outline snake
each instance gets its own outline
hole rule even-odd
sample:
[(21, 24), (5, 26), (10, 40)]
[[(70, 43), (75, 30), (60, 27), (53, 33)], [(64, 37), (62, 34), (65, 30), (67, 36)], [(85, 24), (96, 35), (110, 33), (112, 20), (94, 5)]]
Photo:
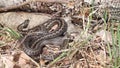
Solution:
[[(23, 49), (26, 54), (30, 56), (33, 56), (38, 55), (42, 53), (42, 50), (45, 45), (42, 44), (43, 41), (54, 38), (58, 37), (62, 35), (64, 35), (64, 34), (67, 30), (68, 25), (67, 24), (64, 19), (58, 17), (50, 19), (42, 24), (39, 25), (30, 29), (22, 31), (24, 29), (19, 29), (23, 27), (23, 26), (23, 22), (22, 24), (18, 26), (18, 30), (19, 30), (24, 33), (28, 32), (28, 34), (27, 34), (25, 39), (24, 40), (23, 44), (21, 45), (23, 45)], [(48, 31), (55, 25), (57, 24), (59, 26), (53, 31)], [(26, 22), (24, 22), (25, 26), (24, 24), (24, 27), (26, 27)]]

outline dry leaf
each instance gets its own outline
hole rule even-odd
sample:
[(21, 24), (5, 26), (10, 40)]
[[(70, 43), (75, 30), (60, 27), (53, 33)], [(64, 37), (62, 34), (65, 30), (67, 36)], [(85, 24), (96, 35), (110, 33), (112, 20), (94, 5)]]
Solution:
[(112, 44), (112, 36), (110, 32), (108, 31), (102, 30), (98, 32), (97, 31), (96, 36), (102, 37), (101, 38), (105, 43), (109, 43)]

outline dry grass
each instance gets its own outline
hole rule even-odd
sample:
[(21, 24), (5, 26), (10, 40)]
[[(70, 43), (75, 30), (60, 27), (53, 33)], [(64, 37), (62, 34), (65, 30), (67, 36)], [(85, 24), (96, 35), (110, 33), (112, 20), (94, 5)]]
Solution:
[[(104, 22), (101, 26), (103, 27), (101, 28), (97, 27), (93, 28), (95, 29), (95, 33), (93, 30), (90, 30), (92, 26), (91, 25), (92, 15), (98, 11), (93, 9), (91, 10), (93, 11), (87, 12), (92, 8), (87, 8), (87, 10), (85, 8), (82, 14), (82, 17), (78, 16), (78, 18), (82, 18), (83, 19), (83, 23), (82, 26), (83, 28), (81, 32), (75, 36), (75, 40), (71, 43), (68, 44), (66, 49), (63, 49), (59, 51), (56, 51), (56, 53), (61, 53), (59, 56), (47, 65), (46, 64), (46, 68), (82, 68), (118, 68), (120, 67), (120, 63), (119, 59), (120, 59), (119, 53), (120, 47), (120, 28), (119, 24), (114, 21), (110, 22), (106, 22), (105, 20), (107, 16), (107, 14), (103, 14), (103, 16), (102, 18)], [(18, 43), (17, 41), (20, 37), (21, 35), (10, 28), (4, 27), (5, 28), (0, 28), (0, 58), (1, 67), (7, 67), (5, 62), (8, 60), (6, 60), (6, 55), (11, 57), (13, 58), (17, 58), (18, 60), (16, 61), (12, 59), (11, 60), (8, 64), (11, 64), (11, 67), (18, 66), (16, 67), (20, 67), (20, 65), (23, 61), (25, 63), (23, 67), (27, 67), (32, 68), (32, 67), (39, 68), (41, 68), (40, 67), (39, 63), (37, 63), (29, 57), (28, 55), (27, 58), (30, 58), (31, 59), (26, 59), (26, 57), (25, 56), (22, 55), (22, 62), (20, 56), (20, 55), (25, 53), (20, 51), (15, 45), (19, 45), (16, 43)], [(87, 24), (84, 20), (84, 19), (87, 19), (83, 17), (88, 16), (87, 21), (88, 19)], [(19, 57), (13, 56), (15, 54), (20, 54)], [(109, 24), (111, 23), (114, 23), (114, 25)], [(101, 30), (104, 32), (100, 33), (100, 31)], [(5, 58), (1, 58), (3, 56), (5, 56)], [(98, 33), (99, 35), (96, 34)], [(100, 15), (101, 17), (101, 14)], [(118, 25), (115, 25), (116, 24)], [(109, 39), (106, 39), (107, 38)], [(23, 59), (24, 58), (24, 61)]]

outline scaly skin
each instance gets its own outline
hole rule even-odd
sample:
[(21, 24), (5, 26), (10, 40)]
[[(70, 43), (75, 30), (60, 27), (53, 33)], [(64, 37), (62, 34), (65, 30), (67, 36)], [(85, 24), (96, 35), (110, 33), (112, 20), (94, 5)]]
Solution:
[[(57, 37), (63, 35), (67, 30), (67, 26), (68, 28), (67, 24), (63, 19), (59, 18), (53, 18), (55, 19), (51, 19), (44, 23), (48, 23), (47, 24), (46, 26), (49, 31), (50, 27), (51, 29), (53, 25), (54, 26), (56, 24), (58, 24), (58, 27), (56, 28), (57, 29), (51, 32), (47, 31), (47, 34), (45, 30), (45, 32), (40, 31), (31, 33), (32, 34), (28, 34), (24, 42), (23, 41), (24, 45), (23, 43), (23, 49), (25, 52), (26, 53), (31, 56), (40, 55), (38, 54), (42, 53), (42, 50), (44, 46), (42, 43), (43, 41)], [(30, 43), (28, 42), (32, 42), (32, 44)]]
[(111, 19), (113, 19), (120, 20), (120, 7), (109, 7), (108, 10), (109, 8), (110, 18)]
[(108, 7), (106, 7), (108, 10), (109, 15), (110, 13), (110, 19), (114, 19), (120, 21), (120, 0), (113, 0), (109, 1), (109, 0), (106, 2), (109, 3), (105, 5)]

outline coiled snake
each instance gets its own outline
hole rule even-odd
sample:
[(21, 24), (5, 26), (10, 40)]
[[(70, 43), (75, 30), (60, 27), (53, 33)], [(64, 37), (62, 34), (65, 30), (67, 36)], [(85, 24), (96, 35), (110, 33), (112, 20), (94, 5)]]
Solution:
[[(57, 37), (63, 35), (67, 30), (67, 26), (68, 28), (67, 24), (63, 19), (59, 18), (55, 18), (51, 19), (42, 24), (39, 25), (35, 27), (30, 29), (24, 30), (24, 28), (28, 26), (28, 22), (27, 21), (23, 23), (18, 26), (18, 31), (20, 31), (24, 36), (26, 34), (24, 41), (22, 45), (23, 45), (23, 49), (25, 53), (31, 56), (33, 56), (38, 55), (42, 53), (42, 50), (45, 45), (42, 44), (43, 41)], [(54, 25), (58, 25), (58, 26), (55, 30), (51, 31), (50, 30)]]

